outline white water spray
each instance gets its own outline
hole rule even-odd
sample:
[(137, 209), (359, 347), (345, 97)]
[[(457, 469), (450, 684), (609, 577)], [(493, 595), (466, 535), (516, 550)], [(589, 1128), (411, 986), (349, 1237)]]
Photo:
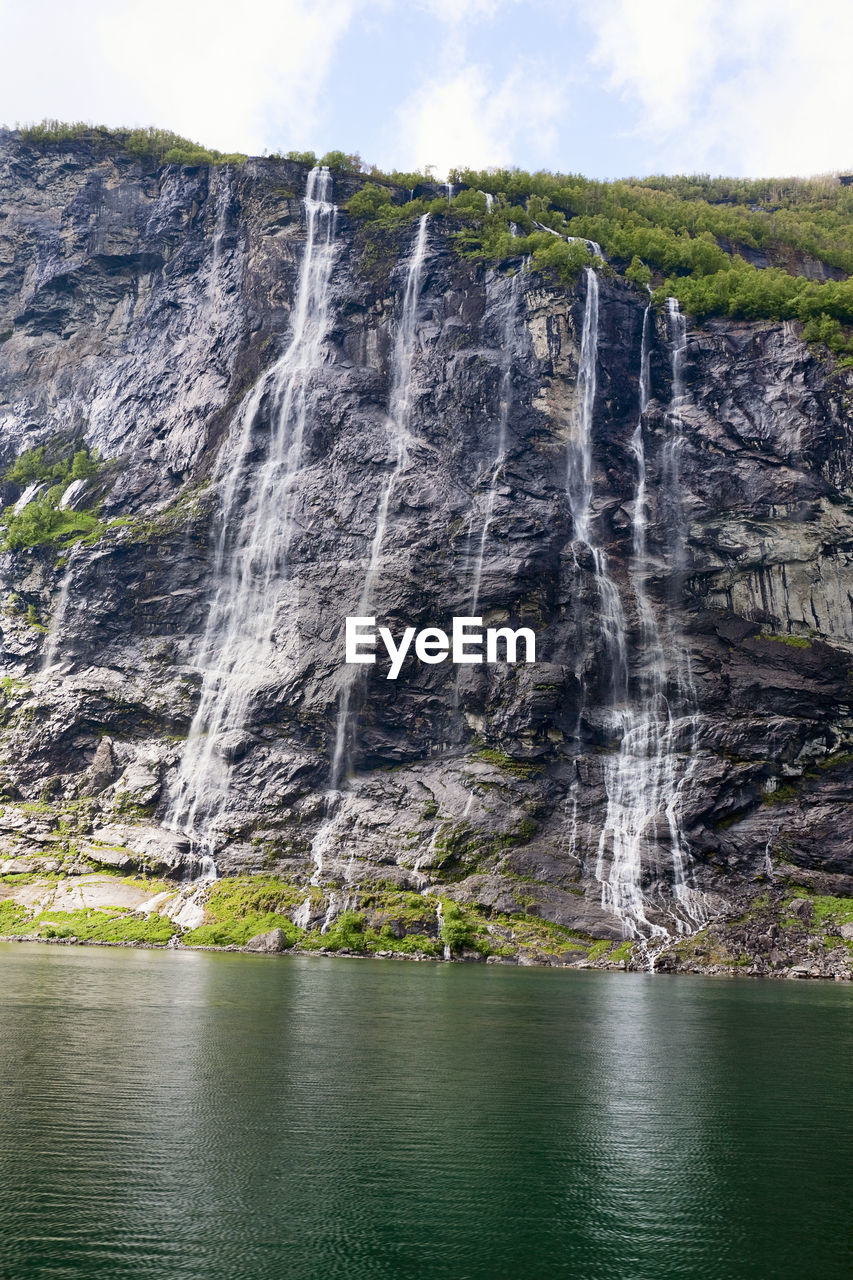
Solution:
[[(227, 470), (222, 491), (221, 531), (215, 554), (214, 579), (217, 585), (199, 648), (198, 665), (203, 673), (202, 693), (183, 755), (169, 814), (170, 826), (187, 832), (211, 858), (214, 833), (230, 797), (232, 750), (242, 737), (256, 694), (277, 681), (274, 662), (277, 616), (295, 530), (299, 475), (306, 461), (306, 439), (312, 403), (312, 377), (323, 362), (330, 319), (330, 279), (335, 256), (336, 207), (330, 202), (332, 182), (328, 169), (316, 168), (309, 173), (304, 203), (307, 231), (293, 311), (291, 340), (282, 356), (260, 380), (239, 413), (236, 449), (223, 460)], [(269, 422), (266, 458), (261, 464), (248, 462), (258, 426)]]
[(490, 476), (482, 527), (472, 576), (469, 615), (476, 616), (479, 602), (485, 554), (493, 517), (499, 482), (506, 460), (508, 427), (512, 401), (512, 356), (517, 347), (517, 335), (521, 297), (523, 293), (524, 274), (522, 270), (510, 278), (504, 303), (501, 330), (501, 357), (502, 367), (499, 394), (499, 409), (494, 456), (490, 469)]
[(61, 641), (66, 629), (66, 620), (71, 599), (72, 581), (75, 564), (79, 554), (79, 547), (74, 547), (69, 553), (68, 559), (61, 582), (58, 598), (50, 620), (49, 629), (42, 657), (41, 672), (47, 672), (56, 662)]
[[(373, 606), (375, 582), (379, 572), (391, 498), (395, 486), (409, 459), (409, 423), (412, 399), (412, 369), (416, 345), (419, 297), (427, 246), (428, 213), (420, 218), (413, 248), (408, 262), (401, 313), (394, 345), (391, 374), (391, 387), (387, 427), (393, 462), (382, 489), (377, 509), (375, 530), (357, 611), (357, 616), (369, 616)], [(351, 701), (359, 669), (347, 665), (340, 694), (334, 748), (332, 758), (330, 788), (336, 790), (346, 775), (353, 731)]]
[(573, 524), (574, 542), (584, 547), (591, 558), (600, 605), (601, 632), (610, 676), (611, 700), (616, 702), (624, 698), (627, 682), (626, 624), (618, 589), (609, 574), (606, 553), (597, 543), (592, 524), (593, 470), (593, 423), (597, 383), (599, 312), (599, 282), (597, 273), (589, 266), (585, 271), (586, 292), (576, 393), (576, 405), (568, 447), (567, 470), (567, 492)]
[[(599, 841), (596, 875), (602, 884), (602, 905), (620, 918), (625, 936), (643, 940), (648, 967), (653, 968), (657, 952), (671, 936), (667, 926), (648, 917), (653, 903), (644, 889), (646, 869), (656, 877), (654, 892), (663, 915), (674, 920), (679, 933), (698, 926), (704, 920), (701, 897), (688, 884), (689, 853), (682, 832), (682, 790), (694, 766), (697, 722), (693, 683), (684, 679), (686, 655), (680, 636), (670, 634), (665, 648), (648, 591), (647, 510), (647, 481), (643, 426), (650, 395), (650, 352), (651, 312), (647, 306), (643, 319), (640, 364), (638, 420), (631, 441), (637, 470), (632, 525), (631, 577), (640, 626), (640, 663), (637, 684), (628, 703), (617, 712), (620, 723), (620, 750), (609, 758), (604, 769), (607, 809)], [(673, 380), (669, 420), (679, 414), (683, 391), (679, 374), (686, 341), (686, 326), (673, 326), (672, 350)], [(663, 898), (668, 884), (681, 912), (674, 915)], [(672, 497), (681, 511), (680, 490), (676, 476)], [(670, 544), (671, 557), (678, 562), (680, 551)]]

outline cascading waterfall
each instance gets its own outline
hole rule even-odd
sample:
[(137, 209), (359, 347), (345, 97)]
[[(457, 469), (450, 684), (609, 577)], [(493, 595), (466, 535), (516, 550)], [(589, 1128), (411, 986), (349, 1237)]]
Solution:
[(504, 304), (501, 331), (501, 347), (502, 367), (499, 394), (499, 409), (494, 458), (490, 470), (490, 476), (482, 527), (472, 578), (469, 611), (470, 616), (476, 616), (479, 600), (486, 547), (493, 518), (499, 480), (505, 464), (506, 458), (508, 425), (512, 400), (512, 358), (516, 345), (516, 336), (524, 275), (523, 270), (515, 273), (510, 279)]
[[(607, 809), (599, 841), (596, 875), (602, 884), (602, 905), (620, 918), (626, 936), (664, 942), (671, 934), (666, 926), (649, 918), (650, 901), (643, 889), (643, 853), (652, 850), (657, 867), (666, 860), (673, 895), (684, 917), (673, 915), (679, 932), (703, 922), (701, 898), (687, 883), (689, 856), (682, 832), (681, 807), (683, 786), (693, 767), (696, 728), (695, 695), (691, 682), (684, 680), (684, 647), (671, 625), (665, 649), (648, 591), (647, 508), (647, 479), (643, 424), (650, 397), (650, 351), (651, 311), (647, 306), (643, 320), (640, 362), (638, 419), (631, 441), (636, 465), (636, 484), (633, 507), (631, 581), (637, 605), (640, 633), (640, 661), (636, 687), (628, 704), (617, 712), (621, 729), (620, 749), (605, 765)], [(665, 450), (676, 456), (681, 440), (680, 409), (683, 393), (679, 369), (686, 343), (686, 328), (683, 323), (673, 328), (672, 353), (673, 375), (668, 438)], [(665, 485), (680, 513), (681, 503), (676, 459), (664, 463)], [(677, 564), (683, 554), (670, 538), (670, 553)], [(666, 652), (675, 655), (671, 671)], [(654, 955), (647, 949), (650, 965), (654, 965)]]
[[(674, 678), (682, 714), (682, 736), (685, 765), (667, 814), (671, 831), (674, 886), (672, 890), (691, 923), (698, 926), (707, 919), (704, 897), (690, 883), (690, 857), (681, 833), (680, 808), (683, 788), (695, 769), (698, 749), (699, 721), (696, 691), (688, 649), (674, 624), (677, 616), (673, 608), (667, 612), (668, 632), (668, 648), (674, 657)], [(680, 459), (684, 444), (683, 411), (687, 396), (684, 384), (683, 368), (687, 347), (687, 325), (676, 298), (666, 299), (670, 333), (672, 382), (668, 437), (664, 452), (664, 485), (668, 498), (669, 540), (673, 566), (673, 589), (680, 603), (686, 567), (686, 528), (680, 471)]]
[[(416, 344), (419, 296), (427, 247), (428, 213), (420, 218), (413, 248), (408, 261), (402, 307), (393, 350), (389, 410), (387, 422), (393, 462), (384, 484), (377, 509), (375, 530), (357, 611), (358, 616), (368, 616), (373, 605), (375, 582), (379, 572), (392, 492), (398, 479), (408, 462), (409, 422), (411, 403), (411, 373)], [(346, 774), (354, 730), (351, 703), (358, 670), (350, 666), (344, 669), (344, 681), (340, 694), (334, 747), (331, 767), (330, 790), (334, 794)]]
[(207, 307), (210, 314), (210, 325), (216, 327), (218, 313), (222, 305), (221, 291), (223, 267), (223, 242), (227, 227), (231, 200), (230, 169), (226, 166), (218, 169), (210, 168), (212, 185), (216, 173), (216, 183), (215, 190), (211, 190), (214, 214), (214, 230), (207, 289)]
[(584, 546), (591, 560), (600, 604), (601, 629), (610, 675), (611, 701), (616, 702), (624, 699), (627, 686), (626, 622), (618, 589), (609, 574), (606, 554), (596, 541), (592, 525), (593, 469), (592, 436), (597, 380), (599, 296), (598, 274), (589, 266), (585, 271), (586, 292), (577, 380), (576, 406), (568, 448), (567, 471), (567, 493), (573, 524), (573, 541)]
[(73, 572), (80, 548), (76, 547), (70, 551), (61, 582), (57, 603), (53, 611), (41, 663), (41, 671), (46, 672), (55, 664), (65, 627), (71, 596)]
[(585, 244), (588, 250), (595, 257), (604, 260), (604, 255), (600, 245), (596, 242), (587, 238), (569, 235), (563, 235), (558, 231), (539, 222), (534, 220), (534, 225), (537, 229), (548, 233), (569, 243), (577, 242)]
[[(204, 674), (201, 696), (186, 745), (168, 817), (172, 828), (187, 831), (208, 860), (207, 874), (215, 874), (212, 858), (214, 830), (228, 802), (230, 790), (229, 746), (242, 735), (255, 695), (274, 681), (275, 636), (279, 602), (295, 528), (298, 476), (305, 463), (306, 436), (312, 402), (311, 377), (323, 362), (330, 319), (330, 279), (335, 256), (336, 207), (331, 203), (332, 180), (328, 169), (316, 168), (309, 174), (304, 202), (307, 230), (292, 316), (292, 334), (286, 350), (258, 384), (241, 409), (236, 447), (220, 464), (228, 469), (222, 495), (221, 526), (214, 563), (216, 589), (199, 649), (198, 665)], [(269, 430), (266, 458), (259, 466), (248, 461), (263, 406)]]

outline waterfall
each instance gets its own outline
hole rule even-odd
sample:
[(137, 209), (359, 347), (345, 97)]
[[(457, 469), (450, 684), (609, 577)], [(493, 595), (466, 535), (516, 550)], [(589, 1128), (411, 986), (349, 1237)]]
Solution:
[[(673, 892), (691, 923), (698, 926), (707, 920), (704, 898), (691, 884), (689, 850), (682, 836), (681, 805), (683, 788), (694, 772), (697, 758), (699, 729), (698, 704), (689, 651), (678, 629), (675, 608), (667, 610), (668, 632), (668, 649), (674, 659), (673, 677), (682, 716), (681, 732), (683, 756), (686, 760), (681, 777), (676, 783), (666, 811), (670, 831), (673, 873)], [(669, 545), (673, 568), (673, 596), (681, 603), (686, 567), (687, 522), (685, 518), (680, 470), (680, 459), (684, 444), (683, 410), (687, 399), (683, 371), (687, 345), (687, 325), (676, 298), (667, 298), (667, 314), (670, 331), (672, 380), (668, 438), (664, 450), (664, 486), (668, 501)]]
[(501, 329), (501, 358), (502, 368), (499, 392), (499, 410), (494, 455), (490, 470), (490, 476), (482, 527), (472, 578), (469, 615), (476, 616), (479, 600), (485, 552), (494, 512), (498, 485), (506, 460), (507, 437), (509, 418), (512, 401), (512, 357), (517, 345), (517, 332), (523, 277), (523, 270), (511, 277), (504, 302)]
[(449, 181), (443, 184), (447, 192), (448, 203), (451, 203), (453, 198), (454, 192), (454, 184)]
[(585, 547), (591, 559), (600, 605), (601, 630), (610, 676), (611, 699), (616, 702), (624, 698), (627, 684), (626, 624), (618, 589), (609, 574), (606, 554), (596, 541), (592, 526), (593, 468), (592, 438), (597, 381), (599, 314), (599, 282), (597, 273), (589, 266), (585, 271), (586, 292), (576, 393), (576, 405), (568, 447), (566, 488), (573, 525), (573, 541)]
[[(671, 881), (672, 895), (689, 923), (676, 914), (675, 923), (679, 932), (704, 920), (700, 897), (687, 883), (689, 855), (682, 833), (681, 807), (683, 786), (694, 766), (696, 739), (695, 691), (685, 672), (689, 672), (684, 646), (669, 620), (667, 642), (664, 646), (648, 590), (647, 509), (647, 478), (643, 425), (650, 397), (650, 352), (651, 310), (647, 306), (643, 319), (640, 359), (638, 417), (631, 441), (636, 467), (636, 483), (633, 508), (631, 580), (639, 621), (639, 672), (632, 698), (618, 713), (621, 734), (619, 751), (610, 757), (605, 766), (606, 814), (599, 841), (596, 875), (602, 884), (602, 905), (621, 920), (625, 936), (665, 942), (670, 935), (666, 927), (649, 919), (650, 901), (644, 891), (643, 854), (651, 854), (659, 876), (662, 862)], [(680, 413), (683, 394), (681, 364), (686, 343), (686, 328), (679, 314), (679, 324), (671, 323), (672, 392), (668, 420), (671, 428), (664, 450), (664, 488), (681, 512), (677, 458), (681, 438)], [(668, 549), (675, 564), (680, 563), (682, 552), (671, 543)], [(652, 967), (655, 956), (647, 951)]]
[(57, 603), (50, 620), (49, 629), (43, 652), (40, 670), (46, 673), (56, 661), (65, 627), (71, 593), (73, 571), (79, 551), (79, 545), (70, 551), (61, 582)]
[[(398, 479), (408, 462), (409, 421), (411, 406), (411, 375), (416, 343), (419, 298), (427, 245), (428, 213), (420, 217), (414, 244), (408, 260), (402, 306), (393, 350), (387, 427), (393, 462), (382, 489), (377, 509), (375, 529), (357, 611), (357, 616), (368, 616), (373, 606), (375, 582), (379, 572), (392, 492)], [(340, 692), (334, 749), (332, 755), (330, 789), (334, 792), (346, 774), (354, 730), (351, 713), (352, 695), (360, 668), (344, 667), (343, 685)]]
[[(278, 607), (296, 524), (299, 474), (306, 460), (306, 436), (312, 404), (312, 377), (323, 362), (330, 319), (330, 280), (335, 257), (336, 207), (330, 202), (332, 182), (328, 168), (314, 168), (308, 176), (304, 205), (307, 231), (292, 314), (292, 333), (286, 350), (261, 379), (238, 412), (236, 445), (219, 464), (225, 476), (222, 488), (221, 531), (217, 543), (214, 568), (215, 590), (196, 661), (203, 674), (201, 697), (190, 730), (168, 816), (170, 826), (187, 831), (211, 856), (213, 830), (229, 799), (232, 750), (244, 731), (255, 695), (276, 681), (274, 662)], [(249, 461), (257, 427), (269, 424), (266, 458), (260, 463)]]
[[(211, 167), (210, 174), (209, 199), (212, 203), (213, 220), (214, 224), (212, 246), (206, 295), (206, 303), (209, 314), (208, 322), (211, 329), (216, 330), (221, 322), (221, 313), (226, 304), (222, 295), (226, 274), (226, 263), (223, 253), (223, 242), (227, 231), (231, 204), (231, 192), (230, 169), (227, 165), (215, 169)], [(214, 187), (214, 173), (216, 178)]]
[(584, 243), (591, 254), (595, 257), (604, 260), (604, 255), (600, 245), (596, 242), (587, 238), (569, 235), (563, 235), (554, 229), (534, 220), (534, 225), (537, 229), (550, 234), (558, 238), (564, 239), (567, 243), (578, 242)]

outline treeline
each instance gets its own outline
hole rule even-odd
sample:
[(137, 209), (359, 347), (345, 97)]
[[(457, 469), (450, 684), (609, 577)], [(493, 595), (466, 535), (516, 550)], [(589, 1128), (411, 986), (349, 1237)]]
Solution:
[[(816, 282), (801, 274), (806, 256), (848, 273), (853, 270), (853, 192), (832, 178), (757, 182), (697, 177), (602, 183), (581, 176), (496, 169), (455, 171), (450, 177), (464, 188), (452, 198), (392, 204), (392, 191), (378, 182), (366, 184), (348, 203), (352, 215), (388, 225), (427, 211), (453, 223), (458, 250), (465, 256), (497, 264), (528, 256), (532, 266), (567, 282), (592, 260), (586, 242), (597, 241), (608, 259), (607, 269), (619, 271), (639, 287), (651, 287), (656, 302), (675, 295), (685, 311), (699, 319), (715, 314), (747, 319), (796, 319), (804, 324), (806, 340), (821, 342), (847, 363), (853, 355), (853, 340), (845, 327), (853, 324), (853, 283), (849, 280)], [(760, 254), (766, 266), (747, 260)]]
[[(709, 272), (720, 268), (705, 246), (718, 247), (723, 254), (742, 249), (763, 250), (777, 257), (787, 249), (811, 256), (849, 274), (853, 271), (853, 188), (842, 187), (836, 179), (755, 181), (681, 177), (620, 181), (609, 183), (587, 180), (580, 176), (544, 173), (529, 174), (519, 170), (455, 171), (451, 179), (492, 194), (511, 206), (536, 201), (540, 220), (567, 234), (586, 236), (599, 242), (607, 253), (628, 260), (636, 254), (667, 271), (677, 265), (672, 258), (682, 256), (678, 269)], [(693, 258), (684, 246), (690, 240), (699, 241)]]
[[(568, 283), (591, 259), (586, 241), (600, 244), (610, 265), (640, 287), (651, 287), (655, 297), (676, 296), (685, 311), (700, 319), (714, 314), (745, 318), (796, 319), (804, 324), (807, 339), (825, 343), (838, 357), (853, 357), (853, 340), (845, 327), (853, 325), (853, 288), (849, 280), (816, 282), (803, 276), (809, 258), (849, 277), (853, 271), (853, 187), (845, 187), (832, 175), (814, 179), (733, 179), (696, 175), (600, 182), (579, 175), (515, 169), (455, 170), (449, 177), (461, 190), (452, 197), (423, 197), (401, 203), (398, 190), (436, 184), (429, 171), (386, 171), (364, 163), (357, 153), (294, 151), (268, 156), (367, 179), (346, 207), (353, 217), (387, 227), (428, 212), (450, 225), (458, 251), (468, 258), (507, 264), (526, 256), (534, 267)], [(155, 129), (113, 130), (106, 127), (46, 120), (21, 131), (22, 138), (37, 146), (81, 138), (112, 146), (152, 164), (239, 164), (247, 156), (217, 152), (169, 131)]]
[(46, 119), (38, 124), (27, 126), (20, 130), (21, 139), (37, 147), (71, 141), (85, 141), (95, 146), (114, 148), (123, 151), (128, 155), (158, 166), (162, 164), (201, 165), (243, 164), (248, 157), (242, 153), (224, 153), (206, 147), (171, 131), (154, 128), (114, 129), (85, 122), (66, 122)]

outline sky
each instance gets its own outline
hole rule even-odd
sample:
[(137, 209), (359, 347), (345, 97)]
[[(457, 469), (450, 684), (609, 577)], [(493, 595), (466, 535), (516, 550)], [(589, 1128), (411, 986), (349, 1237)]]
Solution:
[(678, 172), (770, 176), (853, 170), (853, 3), (841, 0), (240, 0), (0, 0), (0, 45), (3, 51), (0, 122), (10, 126), (51, 118), (120, 125), (157, 125), (224, 151), (344, 150), (385, 168), (420, 169), (430, 164), (441, 179), (452, 166), (546, 168), (604, 178)]

